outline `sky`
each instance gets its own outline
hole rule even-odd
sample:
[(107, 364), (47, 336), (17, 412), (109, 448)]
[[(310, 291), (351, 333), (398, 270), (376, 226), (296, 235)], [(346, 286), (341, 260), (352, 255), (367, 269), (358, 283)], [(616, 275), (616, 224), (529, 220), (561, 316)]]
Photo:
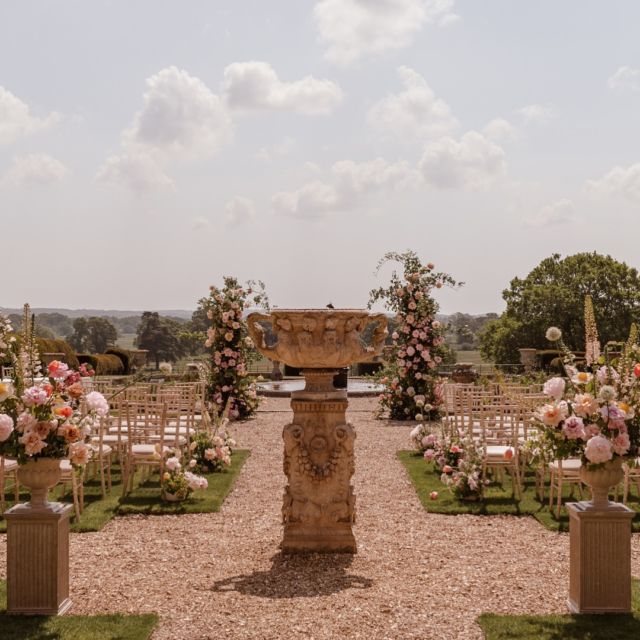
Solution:
[(265, 281), (271, 304), (281, 307), (365, 307), (370, 289), (388, 283), (391, 265), (376, 273), (377, 262), (386, 252), (410, 249), (466, 285), (436, 292), (442, 312), (482, 313), (504, 309), (501, 291), (551, 254), (598, 251), (640, 268), (640, 3), (635, 0), (600, 1), (592, 0), (315, 0), (119, 0), (7, 0), (0, 3), (0, 241), (1, 251), (0, 306), (130, 309), (189, 309), (226, 275)]

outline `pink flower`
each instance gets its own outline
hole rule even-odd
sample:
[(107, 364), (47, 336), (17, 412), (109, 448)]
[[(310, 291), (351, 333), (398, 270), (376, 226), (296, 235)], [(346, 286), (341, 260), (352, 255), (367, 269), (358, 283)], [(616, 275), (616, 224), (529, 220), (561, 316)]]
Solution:
[(630, 439), (628, 433), (620, 433), (613, 439), (612, 444), (614, 452), (619, 455), (624, 455), (628, 453), (630, 446)]
[(22, 395), (22, 399), (26, 407), (41, 406), (47, 402), (48, 396), (45, 390), (38, 386), (33, 386), (26, 389)]
[(597, 381), (602, 385), (608, 383), (620, 381), (620, 377), (617, 371), (613, 367), (601, 366), (596, 373)]
[(437, 500), (438, 496), (438, 492), (436, 491), (432, 491), (430, 494), (430, 499), (433, 500)]
[(580, 439), (584, 439), (586, 435), (582, 418), (575, 416), (571, 416), (565, 420), (563, 425), (562, 430), (567, 439), (573, 440)]
[(574, 399), (572, 404), (574, 412), (581, 417), (585, 417), (594, 413), (598, 410), (599, 404), (591, 394), (586, 393), (584, 394), (577, 394)]
[(565, 390), (566, 384), (564, 379), (560, 377), (555, 377), (550, 379), (544, 384), (543, 391), (546, 395), (550, 396), (556, 400), (560, 400)]
[(423, 456), (425, 460), (425, 461), (429, 462), (433, 460), (435, 456), (435, 451), (432, 449), (426, 449)]
[(412, 356), (415, 354), (415, 350), (413, 346), (408, 346), (406, 352), (408, 356)]
[(449, 465), (444, 465), (444, 467), (442, 469), (443, 473), (446, 474), (450, 474), (453, 472), (453, 468)]
[(35, 417), (26, 411), (18, 415), (17, 422), (17, 429), (20, 433), (31, 430), (37, 421)]
[(28, 456), (32, 456), (40, 453), (48, 444), (41, 439), (40, 439), (36, 433), (32, 432), (28, 432), (19, 438), (19, 442), (25, 447), (25, 451)]
[(86, 404), (89, 411), (94, 411), (100, 416), (106, 416), (109, 412), (109, 406), (106, 400), (102, 394), (96, 391), (88, 393), (85, 399)]
[(591, 438), (587, 441), (584, 454), (588, 461), (594, 464), (602, 463), (611, 460), (613, 456), (613, 450), (612, 443), (605, 437), (599, 435)]
[(536, 411), (536, 417), (547, 426), (556, 426), (568, 416), (568, 407), (566, 402), (562, 401), (557, 404), (545, 404)]
[(50, 376), (56, 380), (63, 380), (67, 378), (70, 373), (68, 365), (60, 361), (54, 360), (47, 367), (48, 372)]
[(6, 441), (10, 436), (14, 429), (14, 424), (13, 420), (9, 415), (5, 414), (0, 414), (0, 442)]
[(181, 464), (178, 458), (174, 456), (167, 459), (165, 464), (166, 468), (170, 470), (171, 471), (176, 471), (180, 470), (182, 465)]
[(85, 466), (88, 462), (92, 454), (91, 450), (88, 445), (83, 442), (74, 442), (69, 447), (69, 458), (72, 464), (76, 466)]

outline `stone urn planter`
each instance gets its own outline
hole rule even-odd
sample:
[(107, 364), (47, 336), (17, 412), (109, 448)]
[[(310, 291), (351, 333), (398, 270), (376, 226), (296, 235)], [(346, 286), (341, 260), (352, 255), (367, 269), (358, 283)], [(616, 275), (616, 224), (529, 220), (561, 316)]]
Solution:
[(182, 502), (186, 500), (188, 496), (185, 494), (180, 492), (178, 493), (173, 493), (162, 491), (162, 499), (167, 502), (175, 503)]
[[(387, 317), (383, 314), (370, 315), (366, 310), (344, 309), (275, 309), (268, 315), (257, 313), (250, 314), (247, 319), (248, 330), (257, 348), (267, 357), (301, 369), (305, 379), (305, 389), (291, 393), (292, 423), (284, 426), (284, 471), (288, 480), (284, 495), (282, 511), (284, 526), (284, 536), (281, 547), (284, 552), (356, 552), (356, 543), (352, 530), (355, 519), (355, 499), (351, 479), (355, 469), (354, 451), (355, 429), (346, 420), (345, 413), (348, 405), (346, 389), (336, 389), (333, 378), (340, 370), (355, 362), (370, 362), (382, 351), (387, 333)], [(376, 322), (371, 345), (367, 346), (361, 341), (365, 327)], [(271, 331), (265, 331), (264, 324), (271, 325)]]
[(592, 494), (592, 499), (590, 502), (591, 508), (607, 508), (610, 504), (608, 497), (610, 490), (621, 482), (624, 476), (624, 472), (622, 468), (623, 458), (617, 457), (594, 469), (588, 468), (593, 465), (583, 464), (580, 469), (580, 478), (583, 483), (590, 487)]
[(19, 465), (17, 472), (20, 483), (28, 488), (31, 494), (31, 498), (27, 505), (32, 511), (47, 511), (51, 509), (51, 503), (48, 502), (47, 498), (49, 490), (58, 484), (61, 475), (60, 460), (56, 458), (40, 458), (27, 461), (25, 465)]

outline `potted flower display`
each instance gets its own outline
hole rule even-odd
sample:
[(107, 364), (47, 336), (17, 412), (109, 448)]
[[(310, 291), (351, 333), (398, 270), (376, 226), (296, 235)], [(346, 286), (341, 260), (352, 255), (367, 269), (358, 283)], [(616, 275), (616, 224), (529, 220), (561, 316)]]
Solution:
[(60, 479), (60, 460), (67, 457), (74, 467), (84, 466), (89, 460), (91, 451), (88, 443), (95, 421), (108, 414), (109, 406), (103, 395), (95, 391), (87, 393), (81, 381), (81, 374), (59, 360), (53, 360), (42, 370), (34, 339), (28, 305), (26, 305), (22, 334), (19, 340), (13, 333), (9, 319), (0, 313), (0, 360), (9, 360), (11, 364), (12, 378), (0, 381), (0, 455), (17, 460), (19, 464), (18, 475), (20, 482), (31, 489), (30, 507), (34, 509), (48, 509), (47, 493)]
[(190, 459), (186, 469), (184, 467), (179, 457), (173, 455), (166, 460), (161, 484), (162, 490), (162, 499), (168, 502), (180, 502), (186, 500), (194, 490), (205, 489), (209, 486), (207, 479), (194, 473), (197, 463), (195, 459)]
[(575, 358), (563, 342), (561, 329), (551, 326), (546, 333), (547, 339), (557, 344), (563, 354), (563, 367), (566, 375), (551, 378), (544, 384), (544, 392), (550, 400), (535, 411), (534, 420), (541, 432), (541, 446), (547, 450), (550, 458), (561, 459), (580, 457), (582, 461), (581, 480), (592, 488), (592, 506), (597, 507), (607, 506), (609, 488), (619, 483), (623, 476), (622, 464), (625, 459), (637, 457), (640, 440), (640, 416), (638, 410), (640, 399), (640, 352), (637, 342), (637, 329), (633, 327), (628, 341), (614, 357), (608, 347), (601, 353), (590, 299), (586, 303), (586, 362), (581, 371), (576, 365)]

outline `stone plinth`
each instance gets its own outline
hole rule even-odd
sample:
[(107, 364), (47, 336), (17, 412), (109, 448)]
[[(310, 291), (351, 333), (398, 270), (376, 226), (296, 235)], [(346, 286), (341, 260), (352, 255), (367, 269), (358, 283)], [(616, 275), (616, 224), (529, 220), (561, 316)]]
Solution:
[(568, 605), (573, 613), (628, 613), (631, 608), (631, 521), (635, 515), (632, 510), (621, 504), (611, 503), (606, 508), (593, 508), (590, 502), (567, 503), (570, 519), (570, 583)]
[(355, 432), (352, 426), (346, 422), (345, 413), (348, 404), (345, 390), (333, 390), (332, 379), (336, 372), (332, 370), (312, 371), (305, 372), (307, 386), (305, 390), (292, 393), (293, 422), (285, 426), (283, 433), (284, 445), (284, 471), (289, 481), (284, 493), (283, 510), (284, 533), (282, 552), (356, 552), (356, 544), (352, 529), (355, 518), (355, 498), (351, 481), (354, 470), (354, 448)]
[(24, 504), (16, 505), (4, 514), (7, 521), (7, 613), (12, 614), (43, 615), (55, 615), (64, 613), (71, 605), (69, 598), (69, 517), (73, 506), (60, 503), (49, 503), (50, 510), (35, 510)]

